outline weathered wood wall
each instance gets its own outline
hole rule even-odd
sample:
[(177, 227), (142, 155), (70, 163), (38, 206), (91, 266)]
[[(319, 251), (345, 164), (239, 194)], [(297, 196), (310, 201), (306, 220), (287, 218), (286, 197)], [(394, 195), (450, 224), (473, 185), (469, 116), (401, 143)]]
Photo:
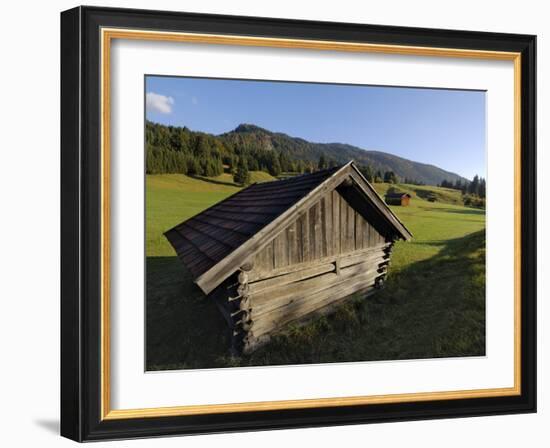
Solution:
[(310, 264), (299, 264), (279, 272), (277, 276), (266, 278), (254, 276), (254, 270), (241, 272), (233, 276), (225, 282), (212, 294), (229, 325), (233, 342), (233, 347), (236, 352), (251, 352), (269, 340), (272, 335), (281, 331), (290, 323), (303, 321), (329, 312), (352, 295), (359, 293), (367, 295), (375, 291), (385, 277), (393, 243), (389, 242), (336, 257), (323, 258), (319, 262)]
[(298, 220), (291, 224), (262, 250), (254, 258), (254, 276), (272, 276), (274, 271), (297, 264), (314, 262), (323, 258), (344, 254), (385, 243), (385, 238), (362, 216), (350, 206), (336, 190), (328, 193), (320, 200), (299, 216)]
[(280, 276), (248, 282), (246, 287), (248, 294), (248, 313), (251, 324), (246, 337), (244, 351), (251, 351), (266, 341), (272, 334), (276, 333), (289, 323), (302, 320), (313, 313), (317, 315), (327, 312), (353, 294), (372, 292), (385, 274), (391, 249), (390, 242), (337, 257), (332, 263), (329, 259), (309, 265), (296, 265), (296, 268)]
[(336, 190), (328, 193), (301, 215), (254, 257), (253, 262), (225, 282), (213, 295), (229, 323), (233, 340), (233, 346), (236, 351), (251, 352), (266, 342), (274, 334), (278, 333), (291, 322), (300, 322), (328, 312), (356, 293), (369, 294), (382, 284), (389, 262), (393, 242), (389, 241), (352, 208)]

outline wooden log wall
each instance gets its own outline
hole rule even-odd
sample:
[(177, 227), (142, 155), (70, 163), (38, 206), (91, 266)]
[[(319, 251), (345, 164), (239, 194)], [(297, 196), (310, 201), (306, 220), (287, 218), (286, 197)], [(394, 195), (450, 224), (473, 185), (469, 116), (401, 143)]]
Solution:
[(281, 331), (290, 323), (303, 321), (312, 317), (330, 312), (334, 307), (356, 293), (367, 294), (372, 293), (383, 283), (389, 263), (393, 243), (389, 242), (358, 250), (347, 254), (322, 258), (319, 262), (308, 264), (301, 264), (274, 272), (274, 277), (255, 275), (254, 269), (248, 279), (248, 316), (250, 323), (243, 348), (243, 352), (251, 352), (269, 340), (270, 336)]
[(331, 191), (302, 214), (260, 251), (234, 275), (217, 288), (212, 294), (229, 324), (233, 353), (249, 353), (261, 346), (273, 335), (283, 330), (289, 323), (301, 322), (330, 311), (354, 294), (370, 294), (383, 284), (393, 245), (348, 204), (337, 191)]
[(271, 336), (283, 330), (289, 323), (302, 322), (331, 311), (351, 296), (358, 294), (370, 294), (380, 287), (386, 274), (393, 244), (389, 242), (336, 257), (327, 257), (314, 264), (302, 264), (275, 271), (273, 277), (265, 277), (254, 275), (254, 269), (241, 270), (218, 287), (211, 295), (222, 312), (228, 324), (234, 354), (247, 353), (251, 352), (267, 342)]

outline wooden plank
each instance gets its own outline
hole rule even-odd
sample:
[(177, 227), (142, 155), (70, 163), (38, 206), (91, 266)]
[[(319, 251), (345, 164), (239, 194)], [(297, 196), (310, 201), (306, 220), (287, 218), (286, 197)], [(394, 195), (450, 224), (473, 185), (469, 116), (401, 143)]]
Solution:
[[(268, 272), (260, 273), (254, 270), (249, 273), (249, 283), (251, 283), (279, 276), (309, 268), (313, 265), (310, 263), (302, 263), (298, 265), (291, 265), (276, 269), (273, 269)], [(337, 255), (333, 255), (316, 261), (315, 265), (323, 263), (330, 263), (334, 262), (338, 257), (345, 263), (348, 258), (354, 259), (363, 255), (367, 256), (378, 251), (382, 251), (387, 248), (390, 247), (391, 243), (385, 243), (378, 246), (365, 248), (361, 250), (349, 254)], [(272, 244), (271, 246), (271, 257), (273, 257)]]
[(375, 246), (375, 236), (376, 232), (374, 228), (369, 223), (368, 234), (368, 246), (371, 247)]
[(344, 268), (355, 265), (360, 263), (364, 263), (377, 264), (381, 263), (387, 259), (387, 255), (382, 251), (377, 251), (377, 252), (365, 255), (355, 255), (351, 257), (342, 258), (339, 262), (340, 268)]
[(369, 231), (370, 225), (367, 220), (366, 221), (363, 217), (363, 221), (362, 240), (362, 248), (364, 249), (369, 247)]
[(271, 269), (271, 270), (275, 269), (274, 256), (274, 241), (272, 241), (265, 247), (266, 253), (266, 257), (268, 265)]
[(279, 266), (288, 266), (289, 262), (288, 257), (289, 250), (288, 252), (288, 244), (287, 246), (288, 241), (286, 233), (286, 228), (279, 236), (279, 248), (282, 259), (281, 260), (281, 265)]
[(346, 241), (347, 237), (347, 204), (341, 197), (340, 202), (340, 233), (339, 231), (340, 239), (340, 253), (347, 253), (347, 245)]
[(256, 294), (260, 292), (283, 286), (292, 283), (330, 272), (335, 271), (335, 263), (324, 263), (293, 272), (283, 275), (259, 281), (249, 284), (249, 288), (250, 294)]
[(303, 262), (307, 262), (311, 260), (310, 252), (309, 233), (309, 213), (306, 211), (302, 216), (300, 220), (301, 221), (302, 243), (302, 254), (303, 254), (302, 258)]
[(295, 223), (296, 235), (296, 239), (295, 241), (296, 245), (296, 249), (297, 263), (301, 263), (304, 261), (303, 256), (303, 243), (302, 228), (301, 221), (297, 220)]
[(335, 190), (331, 191), (332, 201), (332, 230), (333, 250), (333, 254), (336, 255), (340, 254), (340, 197), (339, 193)]
[(347, 248), (348, 252), (355, 251), (355, 210), (348, 204), (346, 204), (347, 216), (347, 225), (346, 240)]
[(376, 244), (381, 244), (384, 240), (384, 236), (377, 232), (376, 233)]
[(299, 262), (298, 257), (297, 234), (297, 229), (298, 225), (295, 221), (287, 230), (287, 236), (288, 258), (288, 264), (290, 265), (295, 264)]
[(328, 254), (328, 248), (327, 225), (327, 207), (326, 196), (321, 199), (320, 205), (321, 235), (321, 257), (326, 257)]
[(323, 234), (322, 230), (321, 205), (321, 200), (314, 205), (313, 210), (314, 210), (313, 215), (315, 218), (313, 229), (313, 233), (315, 242), (315, 259), (318, 260), (323, 257)]
[(332, 214), (333, 212), (332, 197), (332, 192), (329, 192), (325, 197), (325, 219), (324, 223), (326, 239), (326, 243), (327, 251), (326, 256), (334, 255), (333, 246), (333, 230), (332, 226), (333, 222)]
[(309, 247), (310, 261), (315, 259), (315, 228), (314, 230), (315, 222), (315, 205), (312, 205), (308, 211), (308, 219)]
[(348, 253), (355, 250), (355, 211), (346, 201), (342, 199), (341, 202), (341, 227), (340, 231), (341, 235), (341, 253)]
[(330, 272), (300, 281), (294, 282), (277, 288), (273, 288), (255, 293), (253, 296), (254, 308), (253, 312), (255, 316), (260, 315), (285, 304), (293, 302), (302, 297), (307, 297), (316, 291), (339, 284), (342, 284), (355, 277), (360, 276), (373, 275), (377, 276), (378, 264), (362, 263), (356, 265), (341, 269), (339, 275), (334, 272)]
[(355, 249), (357, 250), (362, 249), (363, 245), (363, 221), (364, 221), (362, 217), (359, 213), (355, 212)]
[(378, 233), (375, 228), (371, 225), (370, 233), (369, 238), (369, 244), (371, 247), (377, 245), (378, 241)]
[(259, 272), (265, 272), (265, 249), (257, 253), (254, 257), (254, 262), (255, 270)]
[(283, 305), (262, 314), (253, 314), (253, 320), (254, 322), (253, 331), (256, 336), (266, 333), (291, 321), (297, 320), (311, 312), (339, 299), (346, 297), (358, 291), (374, 286), (375, 281), (379, 274), (373, 273), (365, 275), (361, 275), (348, 279), (344, 282), (329, 285), (312, 293), (306, 295), (296, 296), (290, 301)]
[(274, 241), (274, 266), (277, 270), (277, 268), (283, 267), (288, 265), (288, 255), (286, 243), (286, 234), (287, 233), (283, 232), (277, 236)]
[(269, 262), (267, 255), (267, 248), (263, 248), (260, 252), (257, 253), (254, 259), (255, 272), (260, 273), (266, 272), (268, 271), (270, 267)]
[[(267, 308), (276, 308), (293, 297), (302, 294), (313, 293), (320, 284), (328, 287), (333, 284), (337, 284), (349, 278), (359, 275), (371, 273), (379, 275), (387, 270), (387, 258), (379, 255), (377, 258), (373, 258), (351, 264), (349, 260), (339, 271), (335, 270), (336, 263), (328, 265), (324, 264), (317, 271), (320, 275), (312, 276), (313, 268), (309, 269), (307, 273), (299, 272), (289, 275), (287, 279), (283, 279), (279, 278), (267, 280), (265, 285), (262, 285), (263, 282), (249, 285), (249, 293), (253, 295), (254, 307), (256, 313), (261, 312)], [(296, 281), (288, 281), (296, 278)], [(277, 283), (281, 279), (281, 283)]]
[(259, 252), (255, 258), (255, 269), (259, 272), (268, 272), (273, 269), (272, 256), (270, 259), (268, 252), (268, 247), (265, 247)]

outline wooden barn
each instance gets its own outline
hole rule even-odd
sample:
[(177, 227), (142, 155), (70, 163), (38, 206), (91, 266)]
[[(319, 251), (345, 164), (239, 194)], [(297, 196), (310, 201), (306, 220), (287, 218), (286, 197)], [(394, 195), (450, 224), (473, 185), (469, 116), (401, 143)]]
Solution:
[(392, 193), (387, 193), (385, 196), (385, 202), (389, 205), (394, 205), (407, 206), (410, 204), (411, 196), (410, 194), (402, 192), (390, 192)]
[(214, 300), (225, 317), (231, 331), (233, 351), (250, 353), (291, 322), (301, 322), (328, 312), (356, 293), (370, 294), (383, 284), (394, 242), (399, 239), (409, 240), (412, 236), (351, 161), (346, 165), (277, 181), (253, 184), (167, 231), (165, 235), (203, 292)]

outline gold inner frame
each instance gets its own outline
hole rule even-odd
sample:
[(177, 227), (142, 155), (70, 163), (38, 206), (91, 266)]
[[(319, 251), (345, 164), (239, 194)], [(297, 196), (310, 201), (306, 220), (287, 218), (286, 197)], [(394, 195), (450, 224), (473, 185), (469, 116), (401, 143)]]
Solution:
[[(304, 409), (308, 408), (458, 399), (521, 395), (521, 268), (520, 264), (521, 246), (521, 181), (521, 53), (428, 47), (274, 38), (167, 32), (102, 28), (101, 33), (101, 206), (102, 213), (101, 220), (101, 340), (101, 420), (192, 415), (269, 410)], [(112, 39), (182, 42), (221, 45), (230, 45), (370, 53), (466, 58), (513, 61), (514, 66), (514, 283), (514, 387), (432, 392), (308, 399), (164, 407), (129, 409), (111, 409), (110, 369), (110, 150), (110, 51)]]

